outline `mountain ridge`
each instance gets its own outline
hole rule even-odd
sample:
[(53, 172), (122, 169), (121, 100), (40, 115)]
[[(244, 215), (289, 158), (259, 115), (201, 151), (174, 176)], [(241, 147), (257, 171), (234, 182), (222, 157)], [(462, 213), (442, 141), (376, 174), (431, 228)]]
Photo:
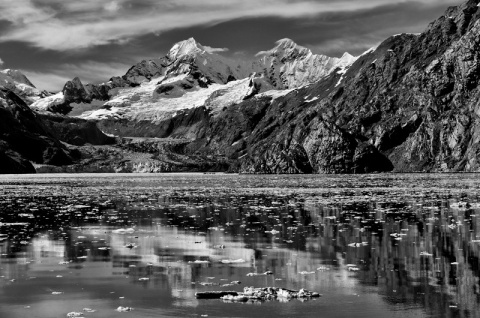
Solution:
[[(266, 51), (262, 58), (252, 62), (230, 59), (209, 50), (204, 47), (193, 38), (176, 43), (164, 57), (153, 60), (145, 60), (133, 66), (122, 77), (112, 77), (108, 82), (100, 84), (82, 84), (79, 77), (67, 82), (61, 92), (33, 103), (32, 108), (39, 110), (48, 110), (68, 114), (72, 108), (71, 104), (90, 104), (96, 100), (98, 104), (113, 99), (122, 88), (133, 88), (154, 80), (158, 82), (151, 87), (161, 85), (165, 82), (169, 82), (168, 89), (175, 90), (176, 94), (185, 93), (187, 89), (206, 88), (214, 84), (223, 85), (233, 81), (242, 80), (256, 76), (257, 86), (265, 85), (264, 89), (256, 88), (255, 93), (269, 89), (289, 89), (309, 84), (327, 75), (337, 67), (347, 68), (356, 58), (346, 54), (341, 58), (330, 58), (326, 56), (313, 54), (311, 51), (296, 44), (292, 40), (288, 40), (289, 48), (284, 47), (280, 55), (278, 43), (285, 43), (281, 39), (273, 49)], [(171, 78), (179, 77), (176, 83), (172, 84)], [(253, 90), (244, 95), (254, 96)], [(156, 91), (166, 92), (160, 88)], [(155, 102), (156, 96), (150, 102)]]

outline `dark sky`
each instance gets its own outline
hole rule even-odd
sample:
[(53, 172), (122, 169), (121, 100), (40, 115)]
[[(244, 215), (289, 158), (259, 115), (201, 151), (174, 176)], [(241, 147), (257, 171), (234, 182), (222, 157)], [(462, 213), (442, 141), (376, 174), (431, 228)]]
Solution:
[(236, 0), (19, 0), (0, 0), (0, 60), (1, 68), (21, 69), (38, 88), (59, 91), (66, 81), (78, 75), (83, 82), (103, 82), (116, 75), (123, 75), (129, 67), (141, 60), (163, 56), (174, 43), (192, 37), (203, 45), (223, 49), (221, 54), (243, 59), (250, 59), (259, 51), (271, 49), (278, 39), (290, 38), (300, 45), (310, 48), (313, 52), (333, 56), (340, 56), (346, 51), (357, 55), (378, 44), (389, 36), (403, 32), (412, 33), (422, 32), (430, 22), (442, 15), (448, 6), (461, 4), (461, 0)]

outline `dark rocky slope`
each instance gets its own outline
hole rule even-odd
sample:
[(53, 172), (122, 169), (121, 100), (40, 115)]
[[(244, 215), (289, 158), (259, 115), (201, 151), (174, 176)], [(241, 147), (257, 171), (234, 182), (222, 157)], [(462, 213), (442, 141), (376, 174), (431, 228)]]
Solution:
[[(345, 74), (337, 73), (312, 85), (298, 89), (287, 95), (274, 100), (255, 98), (227, 108), (217, 116), (197, 117), (196, 140), (187, 147), (192, 153), (206, 153), (216, 156), (227, 156), (237, 171), (256, 173), (355, 173), (379, 171), (480, 171), (480, 123), (479, 119), (480, 111), (480, 15), (479, 0), (470, 0), (460, 6), (449, 8), (444, 16), (429, 25), (425, 32), (419, 35), (404, 34), (389, 38), (377, 48), (359, 58)], [(191, 126), (172, 124), (182, 122), (183, 115), (160, 125), (172, 126), (172, 130), (163, 130), (158, 137), (179, 136)]]
[(38, 117), (26, 104), (23, 100), (10, 90), (2, 89), (0, 92), (0, 143), (1, 155), (0, 159), (2, 164), (1, 173), (8, 173), (34, 172), (31, 162), (46, 164), (59, 165), (70, 164), (72, 161), (72, 156), (68, 150), (56, 139), (51, 135), (43, 123)]
[(96, 123), (57, 115), (36, 113), (30, 109), (24, 101), (12, 91), (2, 88), (0, 92), (0, 173), (35, 173), (34, 165), (64, 166), (73, 164), (81, 159), (81, 153), (78, 149), (74, 149), (65, 143), (76, 145), (95, 144), (106, 144), (114, 142), (113, 138), (108, 137), (97, 128)]

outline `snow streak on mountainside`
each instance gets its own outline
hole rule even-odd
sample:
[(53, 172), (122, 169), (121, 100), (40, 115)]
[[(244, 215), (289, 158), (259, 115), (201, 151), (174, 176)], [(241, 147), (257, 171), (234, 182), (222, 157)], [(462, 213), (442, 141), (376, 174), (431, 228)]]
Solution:
[(232, 60), (212, 52), (191, 38), (174, 45), (166, 56), (156, 60), (144, 61), (132, 67), (123, 77), (112, 77), (108, 83), (83, 85), (78, 78), (66, 83), (62, 92), (37, 101), (30, 106), (34, 109), (65, 113), (85, 118), (101, 120), (111, 118), (134, 120), (146, 120), (157, 122), (175, 115), (177, 111), (204, 106), (215, 114), (218, 110), (241, 102), (258, 94), (271, 90), (290, 89), (310, 84), (328, 75), (338, 68), (345, 70), (357, 59), (347, 53), (341, 58), (332, 58), (314, 54), (309, 50), (296, 44), (290, 40), (279, 40), (277, 46), (271, 50), (260, 53), (261, 58), (254, 62)]

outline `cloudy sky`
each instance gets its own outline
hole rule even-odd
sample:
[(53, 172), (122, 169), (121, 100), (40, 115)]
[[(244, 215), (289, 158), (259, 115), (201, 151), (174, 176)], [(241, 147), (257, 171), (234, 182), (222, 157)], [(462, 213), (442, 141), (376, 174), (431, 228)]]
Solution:
[(66, 81), (78, 75), (83, 82), (103, 82), (116, 75), (122, 75), (136, 62), (165, 55), (174, 43), (192, 37), (202, 44), (215, 48), (228, 48), (221, 54), (244, 59), (252, 58), (258, 51), (270, 49), (280, 38), (289, 38), (315, 52), (333, 56), (340, 56), (346, 51), (356, 55), (379, 43), (390, 35), (406, 32), (422, 32), (432, 20), (440, 17), (448, 6), (461, 4), (462, 0), (227, 0), (0, 0), (0, 68), (10, 68), (23, 70), (37, 87), (53, 91), (60, 91)]

